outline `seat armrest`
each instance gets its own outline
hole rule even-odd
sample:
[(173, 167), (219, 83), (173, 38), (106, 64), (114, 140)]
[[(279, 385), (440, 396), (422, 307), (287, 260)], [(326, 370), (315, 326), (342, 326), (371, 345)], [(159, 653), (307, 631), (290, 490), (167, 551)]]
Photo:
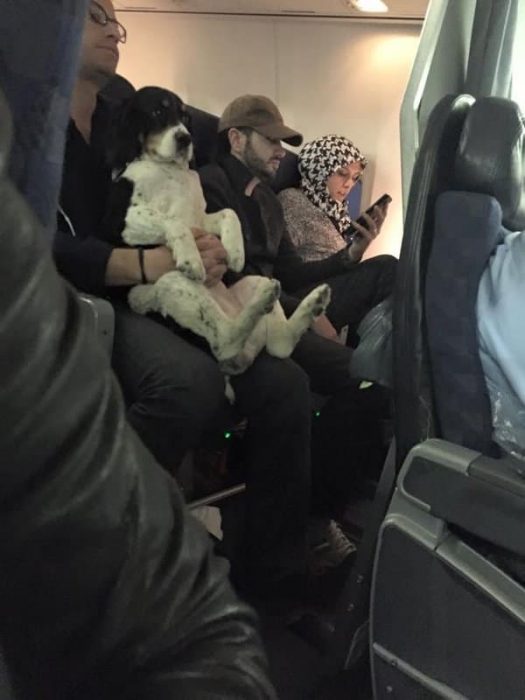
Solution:
[(79, 294), (79, 298), (83, 309), (93, 328), (94, 332), (109, 355), (112, 353), (113, 345), (115, 318), (114, 310), (110, 302), (104, 299), (90, 295), (84, 294)]
[(520, 473), (525, 465), (520, 461), (508, 456), (497, 459), (489, 458), (477, 452), (443, 440), (431, 439), (411, 450), (405, 461), (398, 479), (398, 487), (405, 497), (433, 515), (474, 535), (514, 553), (525, 556), (525, 538), (523, 534), (525, 523), (525, 477)]

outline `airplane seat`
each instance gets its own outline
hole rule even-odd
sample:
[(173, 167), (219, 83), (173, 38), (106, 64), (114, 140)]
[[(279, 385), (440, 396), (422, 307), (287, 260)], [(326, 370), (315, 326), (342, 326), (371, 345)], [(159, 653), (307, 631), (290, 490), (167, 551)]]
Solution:
[(219, 119), (217, 116), (200, 109), (187, 105), (187, 110), (190, 116), (190, 124), (189, 128), (192, 136), (194, 149), (194, 162), (197, 169), (202, 167), (207, 164), (213, 159), (215, 151), (215, 144), (217, 135)]
[(450, 96), (443, 97), (432, 112), (415, 162), (407, 206), (403, 237), (397, 272), (393, 314), (393, 346), (395, 414), (396, 465), (399, 469), (409, 449), (425, 438), (435, 435), (433, 420), (433, 399), (429, 374), (428, 349), (425, 338), (418, 332), (424, 323), (424, 286), (429, 254), (434, 234), (433, 211), (437, 196), (449, 188), (452, 168), (463, 123), (474, 99), (468, 95)]
[(374, 698), (475, 698), (479, 700), (522, 697), (525, 691), (522, 668), (525, 651), (525, 576), (516, 576), (525, 561), (525, 484), (521, 462), (500, 452), (493, 442), (491, 408), (478, 351), (476, 303), (480, 277), (497, 242), (502, 225), (509, 230), (525, 230), (525, 129), (519, 107), (511, 101), (489, 97), (478, 99), (466, 117), (456, 156), (450, 163), (450, 190), (440, 195), (434, 208), (434, 236), (429, 248), (428, 267), (421, 282), (425, 284), (424, 314), (426, 323), (411, 330), (424, 336), (428, 350), (430, 388), (433, 394), (432, 419), (437, 439), (428, 440), (410, 450), (401, 470), (392, 502), (380, 531), (372, 587), (370, 627)]
[(397, 471), (408, 449), (433, 433), (432, 422), (432, 402), (428, 372), (427, 349), (422, 339), (415, 336), (415, 330), (420, 328), (424, 318), (422, 302), (424, 279), (434, 227), (432, 219), (433, 205), (438, 195), (449, 187), (451, 168), (453, 164), (464, 122), (474, 100), (469, 95), (445, 96), (436, 106), (430, 116), (420, 146), (412, 178), (394, 296), (393, 317), (394, 438), (385, 461), (356, 561), (340, 598), (334, 636), (326, 655), (326, 665), (328, 674), (339, 668), (349, 670), (356, 666), (367, 652), (369, 636), (370, 591), (373, 565), (378, 534), (393, 493)]
[(272, 189), (277, 193), (278, 193), (285, 189), (294, 187), (298, 188), (301, 182), (301, 178), (298, 167), (298, 156), (293, 152), (286, 149), (286, 153), (281, 161), (274, 180), (272, 183)]
[(98, 339), (108, 356), (111, 356), (113, 347), (115, 320), (115, 316), (113, 307), (110, 302), (103, 298), (79, 292), (78, 297), (81, 303), (81, 310), (85, 314), (94, 334)]

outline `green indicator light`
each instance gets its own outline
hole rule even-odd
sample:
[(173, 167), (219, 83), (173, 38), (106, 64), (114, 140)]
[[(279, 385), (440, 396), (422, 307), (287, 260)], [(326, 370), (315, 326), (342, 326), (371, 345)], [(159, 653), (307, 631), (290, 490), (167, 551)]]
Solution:
[(230, 439), (232, 435), (232, 433), (230, 432), (225, 432), (224, 435), (225, 439)]
[(316, 412), (315, 410), (315, 417), (319, 417), (321, 415), (321, 411), (317, 410)]

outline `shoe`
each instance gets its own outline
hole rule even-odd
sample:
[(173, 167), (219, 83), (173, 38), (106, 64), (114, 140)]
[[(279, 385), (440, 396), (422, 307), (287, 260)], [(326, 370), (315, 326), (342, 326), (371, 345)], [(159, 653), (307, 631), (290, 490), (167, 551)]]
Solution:
[(322, 653), (326, 652), (333, 637), (335, 625), (329, 616), (320, 614), (316, 612), (308, 611), (290, 618), (287, 622), (286, 627), (312, 646), (318, 651)]
[(324, 520), (318, 519), (313, 521), (309, 530), (310, 552), (311, 557), (310, 566), (311, 570), (316, 573), (322, 573), (325, 569), (339, 566), (352, 555), (356, 552), (356, 546), (345, 534), (337, 523), (333, 520)]

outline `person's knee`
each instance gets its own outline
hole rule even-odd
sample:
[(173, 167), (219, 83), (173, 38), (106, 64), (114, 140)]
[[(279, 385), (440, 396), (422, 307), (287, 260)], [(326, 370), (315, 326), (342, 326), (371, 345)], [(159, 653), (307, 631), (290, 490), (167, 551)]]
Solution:
[(393, 255), (384, 254), (371, 259), (370, 262), (374, 264), (376, 269), (377, 291), (381, 299), (389, 295), (393, 292), (396, 276), (398, 261)]
[(380, 268), (382, 273), (387, 276), (394, 278), (396, 273), (398, 263), (398, 259), (391, 255), (387, 254), (383, 254), (375, 257), (373, 259), (376, 265)]
[(284, 367), (279, 368), (281, 376), (276, 379), (279, 381), (279, 387), (284, 397), (291, 399), (301, 400), (305, 397), (309, 397), (310, 393), (310, 381), (306, 372), (296, 363), (292, 361), (287, 361)]
[(311, 409), (311, 400), (310, 381), (306, 372), (295, 362), (291, 360), (276, 360), (272, 365), (272, 371), (268, 381), (266, 392), (269, 400), (279, 402), (281, 410), (285, 410), (290, 413), (301, 414), (309, 414)]
[(310, 382), (307, 374), (300, 366), (290, 359), (278, 359), (262, 353), (257, 359), (252, 367), (242, 376), (234, 377), (233, 383), (235, 392), (240, 404), (250, 411), (257, 407), (269, 405), (279, 406), (279, 412), (302, 414), (310, 410)]
[(190, 358), (186, 356), (182, 359), (175, 356), (171, 358), (166, 358), (151, 369), (148, 379), (143, 385), (142, 397), (145, 402), (150, 400), (162, 406), (167, 415), (171, 414), (174, 420), (183, 416), (193, 422), (203, 425), (218, 412), (225, 399), (225, 380), (216, 363), (213, 359), (196, 350), (194, 355)]

